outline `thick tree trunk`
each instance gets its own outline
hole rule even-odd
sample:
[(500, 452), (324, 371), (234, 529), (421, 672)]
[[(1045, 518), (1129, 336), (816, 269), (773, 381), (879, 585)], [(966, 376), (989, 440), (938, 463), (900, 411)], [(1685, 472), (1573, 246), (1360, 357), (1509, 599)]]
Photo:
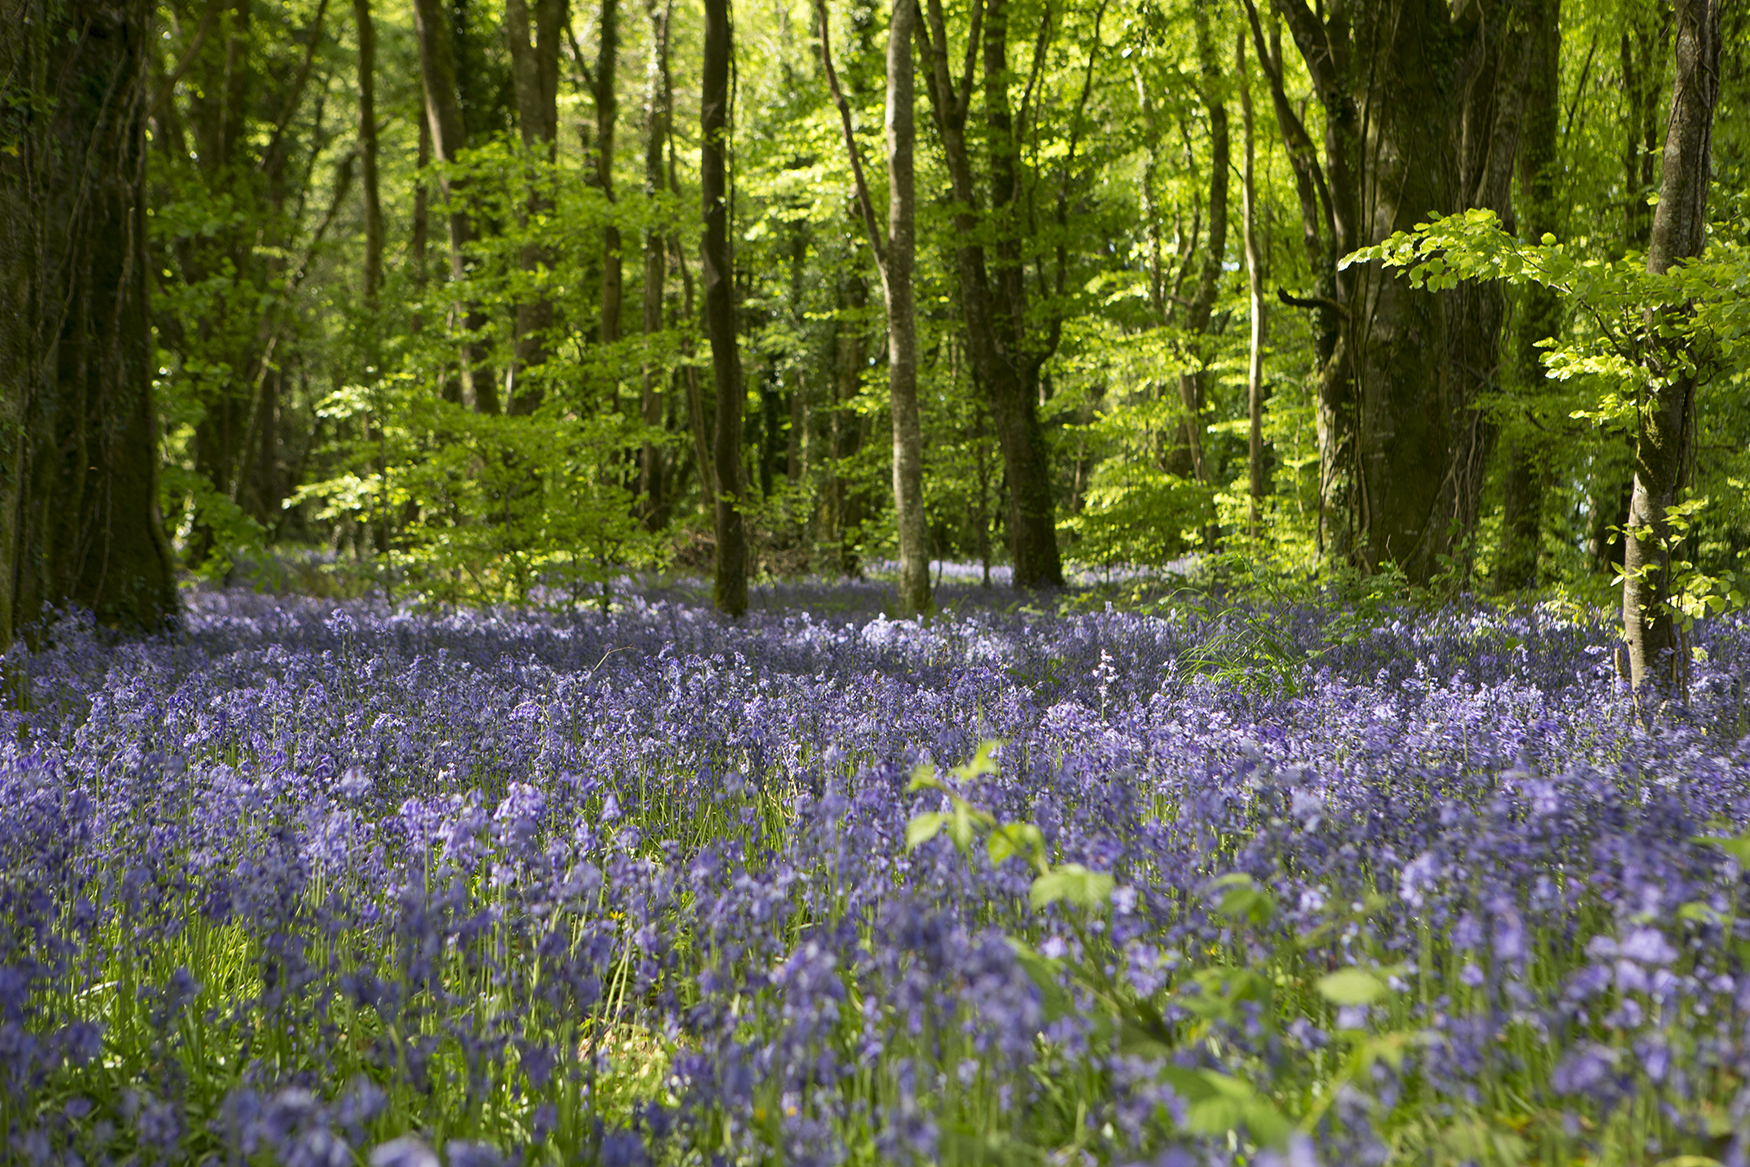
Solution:
[(702, 71), (700, 172), (703, 212), (702, 258), (705, 326), (711, 348), (715, 409), (714, 431), (716, 562), (714, 597), (718, 610), (739, 617), (747, 607), (746, 537), (741, 506), (741, 444), (743, 387), (736, 333), (728, 196), (729, 73), (733, 44), (728, 0), (705, 0), (705, 33)]
[[(1656, 355), (1651, 358), (1649, 400), (1642, 402), (1637, 425), (1634, 483), (1626, 534), (1623, 574), (1623, 615), (1631, 682), (1637, 691), (1650, 682), (1663, 686), (1681, 685), (1687, 675), (1684, 644), (1672, 605), (1672, 532), (1666, 516), (1683, 488), (1693, 444), (1697, 377), (1693, 369), (1672, 368)], [(1675, 7), (1675, 73), (1663, 155), (1659, 201), (1654, 214), (1646, 263), (1648, 272), (1661, 275), (1683, 261), (1699, 256), (1704, 248), (1710, 172), (1712, 122), (1718, 96), (1721, 43), (1721, 0), (1677, 0)]]
[[(1016, 131), (1008, 105), (1007, 0), (990, 0), (982, 11), (985, 24), (982, 55), (992, 214), (999, 236), (993, 264), (981, 240), (990, 227), (980, 209), (965, 132), (970, 102), (970, 71), (957, 90), (949, 72), (945, 22), (940, 0), (929, 0), (927, 24), (919, 23), (919, 38), (928, 64), (926, 82), (949, 173), (955, 203), (956, 261), (962, 313), (967, 329), (969, 353), (993, 417), (1003, 458), (1010, 498), (1009, 527), (1013, 550), (1015, 587), (1032, 588), (1061, 586), (1063, 577), (1057, 544), (1049, 452), (1038, 415), (1039, 371), (1057, 338), (1030, 335), (1025, 273), (1017, 241), (1018, 189)], [(977, 45), (977, 28), (968, 37)]]
[[(1500, 558), (1496, 571), (1496, 587), (1502, 591), (1528, 590), (1537, 587), (1543, 504), (1550, 467), (1539, 451), (1546, 445), (1533, 425), (1545, 378), (1538, 343), (1557, 334), (1561, 326), (1561, 304), (1554, 290), (1533, 282), (1522, 293), (1520, 317), (1514, 329), (1512, 359), (1516, 387), (1527, 400), (1527, 418), (1514, 424), (1504, 444), (1503, 523)], [(1556, 187), (1559, 175), (1558, 132), (1560, 93), (1560, 0), (1531, 0), (1525, 17), (1530, 55), (1518, 164), (1520, 235), (1534, 241), (1559, 228)]]
[[(439, 0), (414, 0), (414, 16), (426, 116), (435, 160), (446, 165), (454, 164), (467, 142), (457, 81), (455, 55), (449, 23)], [(477, 337), (488, 321), (477, 305), (469, 303), (458, 306), (468, 336), (463, 341), (460, 379), (463, 403), (483, 413), (499, 413), (499, 399), (494, 377), (485, 357), (485, 345)], [(449, 254), (452, 280), (459, 284), (466, 279), (466, 252), (473, 239), (472, 222), (460, 203), (461, 184), (446, 175), (438, 179), (440, 195), (448, 205)]]
[(156, 434), (147, 292), (144, 124), (152, 8), (141, 0), (106, 6), (81, 0), (55, 7), (38, 0), (3, 0), (0, 21), (9, 30), (0, 45), (0, 179), (0, 406), (6, 437), (0, 449), (0, 644), (33, 630), (47, 605), (75, 604), (93, 609), (104, 624), (139, 630), (160, 629), (177, 614), (173, 559), (158, 516)]
[[(1395, 562), (1415, 582), (1427, 582), (1446, 562), (1467, 556), (1485, 466), (1495, 436), (1477, 398), (1497, 377), (1502, 302), (1498, 286), (1468, 284), (1444, 293), (1420, 291), (1374, 264), (1333, 273), (1330, 280), (1343, 329), (1321, 386), (1326, 526), (1340, 532), (1352, 527), (1360, 541), (1352, 555), (1365, 569)], [(1374, 10), (1330, 5), (1318, 16), (1300, 0), (1276, 0), (1313, 77), (1325, 109), (1324, 191), (1336, 256), (1409, 228), (1428, 215), (1487, 206), (1506, 219), (1526, 59), (1525, 38), (1513, 32), (1511, 4), (1481, 1), (1452, 10), (1441, 0), (1423, 0)], [(1354, 482), (1354, 500), (1341, 497), (1346, 477)]]

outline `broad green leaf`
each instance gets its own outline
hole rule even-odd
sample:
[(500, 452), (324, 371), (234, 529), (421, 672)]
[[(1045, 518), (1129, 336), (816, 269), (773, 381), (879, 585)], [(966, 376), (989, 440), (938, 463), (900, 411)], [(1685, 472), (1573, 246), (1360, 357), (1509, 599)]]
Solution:
[(946, 818), (944, 814), (936, 812), (925, 812), (915, 815), (908, 823), (906, 833), (907, 850), (914, 850), (935, 836), (940, 830)]
[(1372, 973), (1356, 967), (1348, 967), (1320, 978), (1316, 987), (1321, 996), (1332, 1003), (1345, 1006), (1368, 1005), (1386, 996), (1391, 991), (1386, 983)]
[(1258, 1143), (1273, 1147), (1284, 1146), (1293, 1126), (1271, 1102), (1242, 1080), (1211, 1070), (1187, 1070), (1173, 1065), (1162, 1069), (1162, 1077), (1186, 1102), (1186, 1126), (1194, 1132), (1218, 1136), (1242, 1127)]
[(981, 743), (972, 759), (963, 765), (953, 768), (952, 775), (963, 782), (988, 774), (997, 773), (998, 767), (993, 754), (1004, 744), (995, 738)]
[(1736, 837), (1710, 836), (1694, 836), (1692, 841), (1714, 845), (1743, 865), (1750, 866), (1750, 834)]
[(1011, 856), (1020, 855), (1036, 866), (1041, 866), (1044, 861), (1044, 839), (1039, 829), (1031, 823), (1004, 823), (997, 827), (988, 840), (989, 857), (993, 866), (998, 865)]
[(936, 770), (934, 766), (928, 763), (923, 763), (913, 769), (906, 789), (908, 793), (917, 791), (921, 789), (932, 789), (939, 790), (943, 789), (941, 782), (936, 777)]
[(1212, 889), (1217, 892), (1216, 905), (1221, 913), (1237, 921), (1245, 919), (1260, 925), (1266, 923), (1274, 913), (1274, 901), (1269, 892), (1256, 883), (1252, 877), (1243, 873), (1229, 873), (1212, 881)]
[(1030, 891), (1030, 903), (1034, 910), (1041, 910), (1058, 900), (1066, 900), (1076, 906), (1090, 910), (1102, 906), (1108, 901), (1115, 886), (1115, 879), (1109, 874), (1092, 872), (1080, 864), (1071, 863), (1062, 865), (1034, 879)]

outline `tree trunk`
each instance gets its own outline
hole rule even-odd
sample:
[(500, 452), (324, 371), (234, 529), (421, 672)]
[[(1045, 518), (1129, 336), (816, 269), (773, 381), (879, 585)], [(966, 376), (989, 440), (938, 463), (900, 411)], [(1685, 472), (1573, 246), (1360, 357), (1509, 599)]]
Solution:
[[(1299, 47), (1325, 108), (1324, 179), (1334, 253), (1340, 256), (1436, 214), (1486, 206), (1507, 218), (1525, 65), (1524, 36), (1513, 36), (1511, 4), (1482, 0), (1452, 10), (1441, 0), (1358, 10), (1335, 4), (1317, 15), (1300, 0), (1275, 0)], [(1330, 279), (1344, 329), (1334, 353), (1348, 368), (1327, 366), (1321, 408), (1334, 432), (1324, 435), (1326, 494), (1321, 504), (1339, 529), (1352, 525), (1360, 540), (1353, 557), (1366, 569), (1394, 562), (1415, 582), (1428, 582), (1447, 560), (1466, 556), (1493, 430), (1477, 399), (1497, 378), (1502, 302), (1498, 286), (1466, 284), (1442, 293), (1423, 291), (1374, 264), (1347, 268)], [(1346, 472), (1337, 461), (1353, 448), (1354, 502), (1336, 496)], [(1344, 389), (1353, 377), (1353, 421)]]
[(716, 552), (714, 598), (717, 609), (737, 618), (747, 607), (747, 574), (745, 528), (741, 507), (741, 444), (743, 387), (736, 333), (728, 196), (729, 77), (733, 43), (728, 0), (705, 0), (705, 32), (702, 69), (700, 174), (703, 212), (702, 258), (705, 326), (711, 348), (715, 404), (714, 463), (717, 477), (715, 503)]
[[(557, 60), (561, 35), (560, 16), (563, 0), (535, 0), (534, 26), (531, 31), (528, 0), (507, 0), (505, 11), (520, 135), (525, 150), (535, 162), (553, 162), (557, 123)], [(544, 295), (516, 306), (516, 333), (512, 371), (507, 385), (508, 411), (514, 415), (529, 415), (539, 406), (544, 394), (538, 371), (531, 379), (528, 370), (541, 368), (547, 360), (547, 333), (552, 325), (552, 302)], [(551, 203), (543, 191), (545, 176), (533, 177), (522, 215), (524, 227), (550, 213)], [(519, 260), (524, 271), (532, 274), (553, 266), (551, 249), (533, 241), (525, 243)]]
[(890, 200), (887, 243), (883, 242), (854, 133), (849, 105), (840, 88), (830, 49), (828, 15), (824, 2), (816, 3), (824, 70), (839, 116), (854, 178), (856, 202), (883, 284), (888, 340), (890, 413), (892, 425), (892, 469), (900, 560), (899, 611), (905, 617), (922, 615), (930, 609), (930, 588), (927, 535), (922, 488), (921, 428), (917, 395), (917, 344), (913, 279), (915, 249), (914, 102), (912, 51), (916, 0), (895, 0), (887, 47), (885, 129)]
[(867, 279), (853, 271), (840, 285), (833, 337), (835, 362), (834, 407), (831, 420), (830, 445), (833, 468), (832, 491), (833, 515), (830, 528), (838, 546), (840, 571), (848, 578), (862, 578), (862, 566), (857, 542), (867, 509), (864, 489), (845, 473), (844, 464), (861, 450), (864, 434), (863, 416), (851, 406), (861, 391), (861, 377), (866, 361), (862, 316), (868, 301)]
[[(671, 114), (671, 88), (668, 61), (668, 37), (672, 0), (645, 0), (652, 33), (646, 87), (646, 145), (644, 165), (644, 195), (652, 201), (664, 190), (663, 149), (668, 137)], [(666, 273), (666, 246), (661, 232), (653, 225), (645, 231), (641, 324), (646, 346), (641, 389), (641, 415), (645, 425), (654, 430), (663, 424), (663, 399), (660, 372), (651, 354), (652, 338), (663, 330), (663, 302)], [(646, 439), (640, 453), (640, 488), (645, 526), (654, 531), (667, 524), (670, 506), (666, 493), (664, 447)]]
[[(618, 0), (602, 0), (595, 81), (596, 135), (595, 148), (596, 182), (610, 204), (615, 201), (612, 170), (617, 119), (617, 98), (615, 86), (618, 42)], [(600, 340), (605, 345), (612, 345), (620, 339), (623, 298), (623, 270), (620, 233), (616, 224), (609, 222), (603, 229), (603, 261), (601, 295)]]
[[(1506, 439), (1501, 552), (1495, 582), (1500, 591), (1528, 590), (1537, 587), (1543, 503), (1550, 467), (1538, 451), (1546, 445), (1534, 424), (1545, 378), (1538, 343), (1557, 334), (1561, 327), (1561, 304), (1555, 290), (1531, 282), (1523, 292), (1520, 318), (1514, 331), (1512, 361), (1516, 386), (1527, 401), (1527, 418), (1514, 425)], [(1531, 0), (1526, 16), (1530, 55), (1518, 168), (1521, 236), (1535, 241), (1559, 228), (1556, 187), (1559, 176), (1558, 127), (1560, 96), (1560, 0)]]
[(46, 605), (88, 606), (105, 625), (153, 631), (176, 618), (174, 563), (158, 514), (156, 433), (147, 288), (144, 126), (152, 8), (141, 0), (105, 6), (81, 0), (53, 7), (38, 0), (3, 0), (0, 17), (9, 32), (0, 42), (0, 134), (9, 144), (0, 154), (0, 267), (7, 275), (0, 293), (0, 419), (6, 423), (0, 474), (0, 644), (34, 631)]
[(1196, 481), (1207, 486), (1214, 484), (1203, 446), (1204, 425), (1202, 415), (1206, 378), (1200, 366), (1204, 357), (1204, 337), (1209, 327), (1223, 268), (1227, 239), (1229, 176), (1231, 149), (1227, 111), (1222, 91), (1223, 85), (1211, 32), (1208, 7), (1193, 5), (1196, 44), (1200, 63), (1201, 96), (1209, 122), (1211, 158), (1208, 194), (1209, 199), (1207, 248), (1199, 269), (1197, 284), (1183, 315), (1183, 331), (1191, 340), (1192, 351), (1186, 355), (1199, 366), (1196, 370), (1182, 370), (1177, 377), (1187, 451)]
[(894, 0), (887, 53), (886, 140), (890, 193), (889, 224), (885, 287), (889, 337), (889, 379), (893, 450), (893, 477), (900, 547), (900, 615), (913, 617), (927, 612), (931, 604), (926, 520), (922, 480), (921, 426), (917, 390), (918, 359), (913, 280), (915, 248), (914, 117), (914, 77), (912, 47), (916, 9), (915, 0)]
[[(1693, 369), (1671, 368), (1657, 355), (1650, 357), (1648, 400), (1642, 402), (1637, 421), (1635, 471), (1624, 557), (1623, 613), (1631, 682), (1637, 692), (1651, 681), (1661, 686), (1679, 686), (1687, 676), (1684, 641), (1671, 604), (1673, 533), (1666, 516), (1683, 488), (1693, 445), (1697, 375)], [(1648, 273), (1663, 274), (1680, 262), (1699, 256), (1704, 248), (1713, 118), (1719, 87), (1721, 0), (1677, 0), (1675, 7), (1675, 73), (1663, 155), (1659, 201), (1655, 210), (1646, 262)]]
[[(414, 19), (426, 113), (435, 160), (446, 165), (454, 164), (467, 141), (457, 82), (455, 56), (450, 27), (439, 0), (414, 0)], [(458, 306), (467, 335), (462, 344), (461, 383), (463, 403), (483, 413), (499, 413), (498, 389), (485, 356), (485, 346), (477, 337), (488, 321), (477, 305), (470, 303)], [(473, 238), (472, 224), (461, 204), (461, 182), (442, 174), (438, 181), (440, 195), (448, 205), (449, 250), (452, 281), (460, 285), (466, 278), (466, 251)]]
[(1241, 32), (1236, 44), (1236, 73), (1241, 105), (1244, 142), (1241, 176), (1244, 248), (1248, 280), (1250, 319), (1248, 378), (1249, 441), (1248, 446), (1249, 489), (1248, 534), (1254, 540), (1260, 537), (1261, 512), (1266, 484), (1262, 433), (1263, 383), (1263, 348), (1266, 332), (1266, 307), (1263, 292), (1263, 274), (1256, 230), (1255, 145), (1254, 113), (1245, 50), (1245, 33)]
[(1017, 236), (1018, 137), (1008, 104), (1007, 0), (989, 0), (984, 9), (973, 6), (975, 26), (968, 36), (976, 49), (981, 11), (985, 22), (982, 55), (992, 223), (998, 228), (994, 264), (982, 240), (991, 225), (981, 213), (965, 132), (971, 97), (970, 70), (957, 90), (949, 72), (945, 22), (940, 0), (929, 0), (927, 24), (919, 23), (918, 36), (927, 61), (926, 84), (946, 160), (955, 204), (956, 266), (969, 352), (995, 423), (1009, 490), (1014, 585), (1025, 588), (1062, 586), (1063, 577), (1057, 544), (1049, 452), (1038, 416), (1039, 370), (1056, 345), (1058, 329), (1050, 326), (1042, 339), (1028, 325), (1026, 282)]
[(358, 47), (357, 73), (358, 83), (358, 128), (365, 241), (364, 270), (364, 295), (367, 311), (374, 314), (382, 281), (384, 234), (379, 189), (379, 175), (375, 96), (375, 70), (376, 38), (369, 0), (354, 0)]

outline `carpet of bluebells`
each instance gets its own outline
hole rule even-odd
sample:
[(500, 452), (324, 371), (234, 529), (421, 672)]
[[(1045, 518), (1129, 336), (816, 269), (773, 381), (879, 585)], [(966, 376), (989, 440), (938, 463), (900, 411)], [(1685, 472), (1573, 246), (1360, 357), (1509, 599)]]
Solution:
[(792, 587), (732, 623), (676, 592), (625, 599), (611, 616), (473, 612), (442, 617), (243, 593), (195, 595), (182, 633), (122, 644), (69, 619), (43, 650), (7, 657), (0, 761), (0, 1159), (25, 1163), (177, 1163), (484, 1167), (491, 1164), (1028, 1164), (1745, 1163), (1750, 1126), (1750, 838), (1750, 624), (1705, 624), (1686, 696), (1636, 705), (1615, 676), (1610, 621), (1532, 610), (1347, 611), (1334, 606), (1190, 603), (1145, 614), (1093, 604), (1012, 605), (1013, 592), (943, 588), (950, 610), (925, 626), (881, 618), (877, 590)]

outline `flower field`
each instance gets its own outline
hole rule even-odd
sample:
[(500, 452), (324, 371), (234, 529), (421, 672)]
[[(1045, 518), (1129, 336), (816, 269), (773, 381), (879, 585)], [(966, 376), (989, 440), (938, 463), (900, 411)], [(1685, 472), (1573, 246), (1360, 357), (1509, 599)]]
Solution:
[(222, 592), (198, 597), (179, 639), (116, 646), (71, 623), (43, 653), (9, 658), (0, 763), (0, 1104), (10, 1161), (327, 1165), (646, 1164), (1736, 1164), (1750, 1151), (1750, 933), (1743, 872), (1750, 866), (1750, 625), (1705, 625), (1687, 700), (1637, 709), (1614, 676), (1610, 623), (1475, 611), (1352, 614), (1314, 607), (1077, 613), (965, 606), (924, 627), (875, 617), (875, 590), (794, 590), (735, 625), (675, 596), (627, 601), (612, 617), (466, 614), (444, 619)]

